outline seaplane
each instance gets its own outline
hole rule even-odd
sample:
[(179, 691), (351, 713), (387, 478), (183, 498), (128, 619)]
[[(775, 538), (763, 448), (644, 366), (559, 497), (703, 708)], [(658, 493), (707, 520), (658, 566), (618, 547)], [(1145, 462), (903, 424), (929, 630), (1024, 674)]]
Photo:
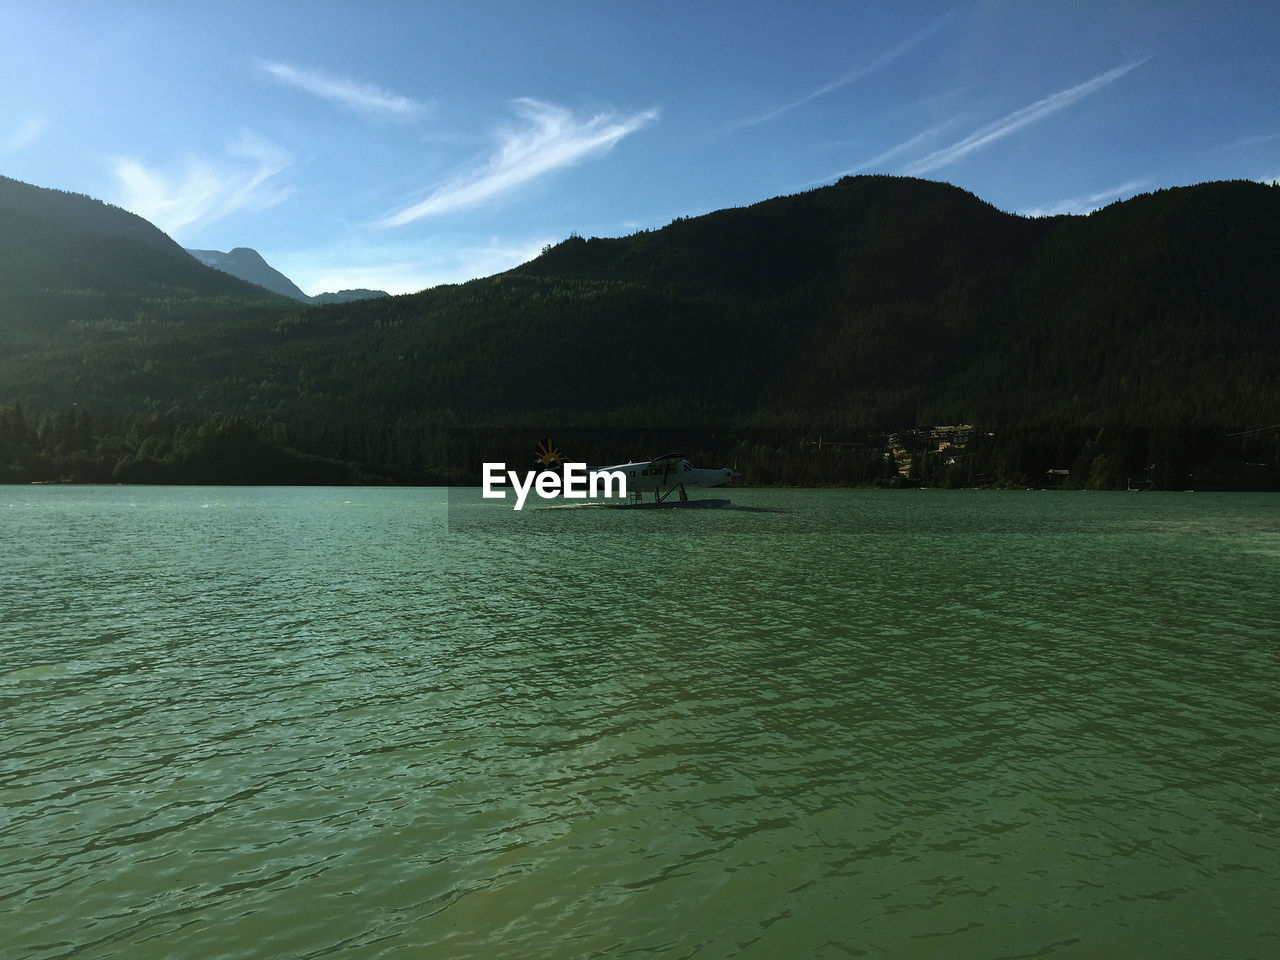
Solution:
[[(684, 453), (669, 453), (646, 461), (634, 461), (608, 466), (587, 466), (586, 471), (587, 477), (621, 474), (624, 478), (629, 502), (618, 506), (722, 507), (730, 504), (728, 499), (711, 499), (689, 500), (687, 488), (706, 488), (720, 486), (740, 476), (738, 472), (729, 468), (715, 468), (695, 467)], [(552, 447), (549, 441), (544, 441), (538, 446), (537, 457), (545, 467), (562, 465), (564, 461), (558, 450)], [(643, 496), (647, 493), (653, 493), (653, 501), (645, 503)]]

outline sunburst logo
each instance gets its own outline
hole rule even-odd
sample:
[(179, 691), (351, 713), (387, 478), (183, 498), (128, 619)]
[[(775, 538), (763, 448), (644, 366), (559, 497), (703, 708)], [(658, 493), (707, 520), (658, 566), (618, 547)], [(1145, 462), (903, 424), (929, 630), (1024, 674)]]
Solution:
[(537, 449), (536, 454), (543, 466), (549, 468), (555, 465), (561, 465), (564, 463), (563, 456), (557, 448), (553, 447), (550, 440), (547, 439), (540, 442)]

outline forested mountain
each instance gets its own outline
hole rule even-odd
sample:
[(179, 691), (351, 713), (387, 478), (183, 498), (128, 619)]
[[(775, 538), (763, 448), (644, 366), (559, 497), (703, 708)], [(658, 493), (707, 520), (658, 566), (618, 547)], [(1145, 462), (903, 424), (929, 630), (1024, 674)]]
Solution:
[(17, 330), (38, 331), (42, 339), (33, 347), (55, 346), (67, 338), (71, 326), (103, 321), (122, 322), (138, 313), (154, 314), (157, 309), (173, 310), (181, 303), (184, 317), (197, 321), (217, 312), (216, 306), (200, 302), (212, 298), (265, 299), (268, 292), (198, 263), (164, 233), (135, 214), (81, 195), (36, 187), (0, 176), (0, 334)]
[[(46, 288), (39, 302), (14, 303), (15, 277), (4, 279), (0, 299), (25, 313), (0, 325), (0, 404), (56, 413), (76, 404), (138, 441), (117, 448), (136, 460), (147, 435), (158, 437), (150, 463), (177, 453), (182, 423), (250, 424), (261, 442), (403, 480), (450, 475), (486, 436), (555, 436), (567, 442), (605, 428), (623, 456), (697, 434), (709, 455), (750, 458), (757, 479), (871, 481), (887, 470), (880, 435), (957, 422), (981, 425), (969, 451), (945, 464), (948, 482), (1033, 482), (1049, 467), (1084, 469), (1097, 486), (1153, 475), (1177, 485), (1198, 462), (1227, 458), (1278, 463), (1275, 432), (1227, 436), (1280, 422), (1280, 280), (1268, 262), (1280, 243), (1280, 188), (1245, 181), (1207, 184), (1136, 197), (1085, 217), (1023, 218), (1004, 213), (950, 185), (904, 178), (856, 177), (814, 191), (674, 222), (665, 228), (614, 239), (571, 237), (524, 266), (494, 277), (406, 296), (315, 307), (230, 292), (198, 309), (131, 309), (121, 291), (178, 286), (169, 272), (145, 278), (112, 262), (80, 289)], [(800, 452), (816, 436), (836, 441), (847, 462), (829, 469)], [(17, 222), (20, 230), (53, 230), (47, 221)], [(924, 444), (915, 471), (929, 466)], [(597, 457), (583, 438), (581, 456)]]
[(7, 216), (16, 214), (42, 221), (71, 235), (90, 235), (126, 238), (161, 251), (176, 253), (183, 248), (145, 219), (122, 209), (80, 194), (34, 186), (0, 175), (0, 211)]
[(307, 303), (319, 304), (348, 302), (354, 300), (388, 296), (385, 292), (365, 289), (353, 289), (308, 296), (286, 276), (268, 264), (258, 252), (250, 248), (238, 247), (228, 252), (187, 248), (187, 252), (204, 264), (265, 288), (277, 294)]

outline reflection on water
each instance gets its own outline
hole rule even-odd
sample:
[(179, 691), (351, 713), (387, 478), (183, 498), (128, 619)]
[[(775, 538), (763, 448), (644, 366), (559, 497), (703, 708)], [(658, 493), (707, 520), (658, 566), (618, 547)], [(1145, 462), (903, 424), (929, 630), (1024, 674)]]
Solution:
[(1280, 935), (1279, 601), (1280, 501), (1268, 496), (734, 490), (734, 502), (760, 511), (505, 510), (472, 492), (374, 489), (78, 488), (0, 487), (0, 797), (0, 922), (16, 957), (384, 956), (1270, 956)]

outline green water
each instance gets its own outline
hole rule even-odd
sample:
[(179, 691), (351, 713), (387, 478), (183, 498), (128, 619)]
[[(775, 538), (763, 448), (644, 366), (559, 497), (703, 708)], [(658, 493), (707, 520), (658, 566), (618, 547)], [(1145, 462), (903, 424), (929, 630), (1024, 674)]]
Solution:
[(0, 487), (0, 955), (18, 957), (1278, 957), (1280, 941), (1280, 496), (1257, 495), (732, 490), (739, 511), (526, 510), (519, 514), (466, 490)]

